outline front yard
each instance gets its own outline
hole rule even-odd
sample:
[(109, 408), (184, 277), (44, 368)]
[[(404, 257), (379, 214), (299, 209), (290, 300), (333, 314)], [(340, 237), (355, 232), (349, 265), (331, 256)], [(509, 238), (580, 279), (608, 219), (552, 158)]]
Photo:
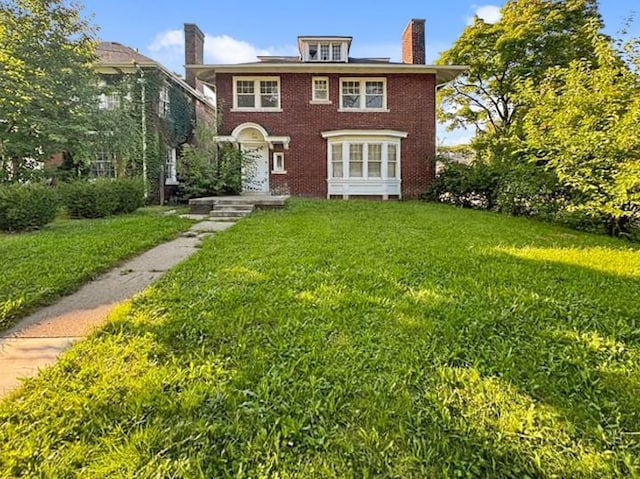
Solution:
[(187, 229), (192, 222), (175, 216), (164, 216), (159, 209), (147, 208), (133, 214), (94, 220), (70, 220), (60, 219), (40, 231), (17, 234), (0, 234), (0, 323), (0, 330), (6, 329), (18, 318), (37, 306), (53, 301), (61, 295), (71, 293), (83, 283), (124, 259), (174, 237), (179, 232)]
[(622, 241), (580, 233), (523, 219), (421, 203), (295, 201), (284, 211), (257, 212), (229, 230), (205, 241), (203, 249), (114, 315), (106, 328), (74, 347), (55, 367), (48, 369), (0, 405), (0, 474), (4, 477), (360, 477), (633, 477), (640, 473), (640, 250)]

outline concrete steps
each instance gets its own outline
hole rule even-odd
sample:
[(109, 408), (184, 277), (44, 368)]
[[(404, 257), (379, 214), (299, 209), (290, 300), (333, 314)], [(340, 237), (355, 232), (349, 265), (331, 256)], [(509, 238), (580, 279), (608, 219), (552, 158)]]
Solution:
[(234, 222), (250, 214), (256, 206), (250, 202), (232, 199), (225, 199), (216, 201), (209, 213), (210, 219), (211, 221), (224, 222)]

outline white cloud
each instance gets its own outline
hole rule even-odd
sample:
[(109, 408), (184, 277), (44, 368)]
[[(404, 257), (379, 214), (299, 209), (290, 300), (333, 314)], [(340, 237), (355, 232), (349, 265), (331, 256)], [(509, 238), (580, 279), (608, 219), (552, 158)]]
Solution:
[[(297, 50), (296, 46), (273, 47), (261, 48), (242, 40), (235, 39), (228, 35), (205, 35), (204, 52), (204, 63), (223, 64), (243, 63), (257, 61), (257, 56), (268, 55), (297, 55)], [(171, 30), (156, 35), (153, 41), (148, 48), (151, 57), (173, 70), (181, 70), (184, 63), (184, 34), (182, 30)]]
[(480, 6), (474, 5), (471, 7), (474, 8), (474, 15), (470, 16), (467, 20), (467, 24), (471, 25), (474, 21), (474, 17), (476, 16), (483, 20), (487, 23), (493, 24), (499, 21), (501, 17), (500, 7), (493, 5), (484, 5)]

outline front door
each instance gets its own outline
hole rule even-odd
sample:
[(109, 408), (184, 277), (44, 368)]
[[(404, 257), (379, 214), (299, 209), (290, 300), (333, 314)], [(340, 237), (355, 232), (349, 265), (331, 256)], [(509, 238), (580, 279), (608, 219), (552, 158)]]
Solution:
[(248, 193), (269, 193), (269, 150), (266, 143), (260, 144), (243, 144), (242, 149), (246, 157), (242, 169), (243, 192)]

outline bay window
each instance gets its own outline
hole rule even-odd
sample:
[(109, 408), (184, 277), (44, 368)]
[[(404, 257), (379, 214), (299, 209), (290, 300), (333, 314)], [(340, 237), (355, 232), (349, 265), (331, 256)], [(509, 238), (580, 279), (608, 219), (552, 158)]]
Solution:
[(401, 193), (400, 162), (401, 140), (407, 136), (406, 132), (391, 130), (338, 130), (323, 132), (322, 135), (327, 141), (328, 196), (341, 196), (345, 197), (361, 195), (377, 195), (387, 198), (391, 196), (400, 197)]

